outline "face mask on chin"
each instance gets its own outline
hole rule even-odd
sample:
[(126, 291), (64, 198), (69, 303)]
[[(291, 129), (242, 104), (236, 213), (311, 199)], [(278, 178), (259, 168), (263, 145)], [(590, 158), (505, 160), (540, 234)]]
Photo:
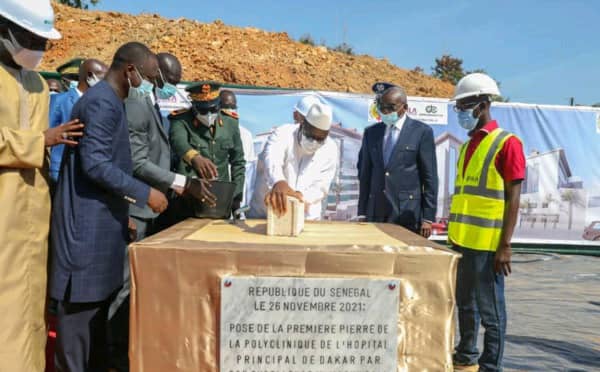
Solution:
[(14, 62), (18, 65), (25, 69), (30, 70), (34, 70), (38, 67), (41, 62), (44, 55), (44, 51), (31, 50), (23, 47), (20, 45), (9, 29), (8, 31), (9, 39), (4, 38), (0, 39), (6, 49), (11, 55)]

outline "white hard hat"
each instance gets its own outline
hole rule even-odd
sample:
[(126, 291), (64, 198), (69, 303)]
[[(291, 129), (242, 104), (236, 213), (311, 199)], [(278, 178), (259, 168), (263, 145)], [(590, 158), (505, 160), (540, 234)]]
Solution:
[(311, 106), (317, 103), (321, 103), (321, 100), (315, 95), (311, 94), (304, 97), (298, 101), (294, 107), (294, 110), (297, 111), (304, 116), (306, 116)]
[(332, 123), (332, 110), (330, 106), (319, 101), (311, 106), (306, 115), (305, 114), (306, 121), (314, 127), (322, 130), (329, 131), (331, 127)]
[(500, 96), (500, 92), (496, 81), (487, 75), (482, 73), (473, 73), (465, 76), (459, 81), (455, 88), (455, 92), (452, 100), (457, 100), (469, 97), (483, 95), (491, 95)]
[(45, 39), (60, 39), (61, 35), (54, 27), (54, 11), (50, 4), (50, 0), (2, 0), (0, 3), (0, 15), (23, 28)]

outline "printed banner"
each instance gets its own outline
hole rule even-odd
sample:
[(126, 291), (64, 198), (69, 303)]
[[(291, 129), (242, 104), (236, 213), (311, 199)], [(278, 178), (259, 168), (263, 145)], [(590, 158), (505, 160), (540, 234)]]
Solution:
[(446, 101), (442, 102), (425, 99), (419, 100), (413, 99), (409, 99), (409, 104), (408, 113), (410, 117), (428, 124), (437, 125), (447, 125), (448, 121), (448, 102)]
[[(584, 107), (546, 106), (503, 103), (493, 104), (492, 115), (502, 128), (515, 134), (522, 140), (527, 161), (526, 178), (523, 183), (518, 222), (514, 237), (516, 241), (550, 243), (600, 244), (600, 166), (600, 109)], [(249, 130), (253, 135), (254, 153), (259, 154), (273, 128), (292, 121), (293, 107), (298, 100), (308, 94), (314, 94), (333, 107), (334, 125), (330, 133), (340, 149), (338, 172), (327, 199), (323, 204), (323, 218), (331, 220), (349, 220), (356, 217), (359, 194), (357, 164), (363, 130), (378, 120), (372, 95), (361, 95), (344, 93), (247, 89), (232, 89), (237, 95), (241, 126)], [(467, 133), (457, 123), (452, 103), (443, 99), (409, 97), (409, 116), (432, 125), (435, 137), (439, 182), (437, 213), (434, 230), (439, 237), (446, 234), (459, 148), (467, 139)], [(171, 110), (188, 104), (180, 97), (162, 107)], [(248, 164), (249, 174), (253, 174), (256, 161), (253, 157)], [(253, 180), (249, 176), (247, 189), (251, 195)]]

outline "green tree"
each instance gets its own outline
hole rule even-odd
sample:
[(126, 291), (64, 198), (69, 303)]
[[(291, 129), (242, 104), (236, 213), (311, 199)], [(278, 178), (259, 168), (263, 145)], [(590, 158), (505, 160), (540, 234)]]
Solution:
[[(462, 66), (463, 60), (448, 54), (435, 59), (436, 66), (432, 67), (433, 72), (432, 76), (456, 85), (461, 78), (470, 73), (488, 73), (483, 69), (479, 68), (471, 71), (465, 71)], [(510, 98), (508, 97), (494, 96), (491, 101), (498, 102), (509, 102)], [(500, 82), (496, 81), (496, 82), (500, 88)]]
[(459, 58), (454, 57), (449, 54), (447, 54), (435, 59), (436, 64), (432, 69), (432, 76), (437, 78), (451, 83), (456, 85), (458, 82), (465, 74), (462, 64), (463, 64), (463, 60)]
[(58, 3), (64, 4), (75, 8), (88, 9), (90, 5), (94, 6), (101, 0), (57, 0)]

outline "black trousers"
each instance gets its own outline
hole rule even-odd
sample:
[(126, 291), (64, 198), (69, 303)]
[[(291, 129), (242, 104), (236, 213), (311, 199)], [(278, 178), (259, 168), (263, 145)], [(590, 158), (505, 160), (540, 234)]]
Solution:
[[(110, 363), (110, 367), (115, 369), (118, 372), (129, 372), (128, 348), (129, 340), (129, 315), (130, 289), (131, 279), (129, 266), (128, 251), (125, 255), (123, 286), (118, 292), (110, 305), (108, 315), (108, 343)], [(154, 231), (155, 219), (142, 219), (131, 216), (135, 223), (137, 230), (136, 242), (151, 235)]]
[(109, 367), (108, 362), (107, 337), (107, 321), (108, 311), (113, 295), (104, 301), (89, 303), (73, 303), (66, 301), (58, 301), (57, 316), (57, 333), (55, 363), (56, 372), (107, 372)]

